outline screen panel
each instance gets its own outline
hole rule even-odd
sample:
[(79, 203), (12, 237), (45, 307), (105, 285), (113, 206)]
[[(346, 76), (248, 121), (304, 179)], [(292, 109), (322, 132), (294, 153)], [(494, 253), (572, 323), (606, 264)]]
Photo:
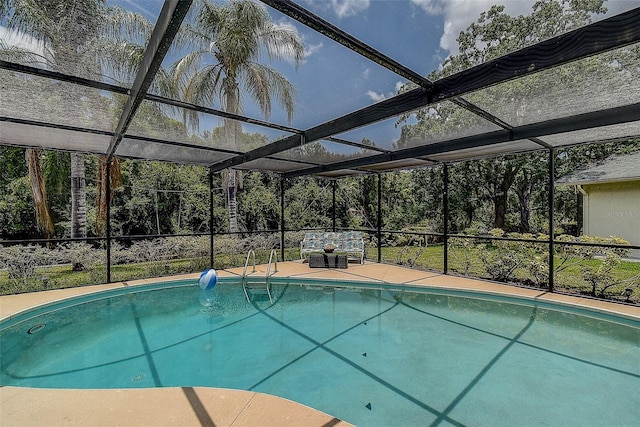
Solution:
[(233, 154), (225, 153), (203, 148), (178, 146), (167, 143), (163, 143), (140, 139), (133, 137), (124, 137), (116, 150), (115, 155), (121, 157), (128, 157), (152, 160), (160, 160), (181, 163), (207, 166), (220, 161), (233, 157)]
[(457, 161), (497, 156), (501, 155), (519, 153), (529, 151), (539, 150), (541, 149), (540, 145), (528, 140), (519, 140), (504, 143), (494, 144), (486, 146), (470, 148), (443, 153), (430, 155), (428, 158), (439, 161)]
[(596, 128), (558, 134), (544, 136), (544, 141), (556, 147), (568, 145), (573, 145), (581, 143), (596, 142), (612, 140), (629, 139), (640, 138), (640, 121), (632, 122)]
[(105, 154), (111, 139), (111, 135), (76, 131), (72, 130), (26, 124), (7, 122), (0, 122), (0, 144), (13, 145), (25, 147), (45, 148), (69, 151), (86, 152)]
[(0, 116), (29, 120), (51, 124), (71, 126), (106, 131), (113, 131), (123, 107), (125, 98), (122, 96), (79, 85), (0, 69), (0, 79), (3, 83), (0, 87)]
[(637, 83), (640, 79), (640, 44), (635, 44), (544, 71), (478, 91), (468, 95), (466, 99), (476, 104), (513, 126), (517, 126), (632, 104), (640, 98), (640, 88)]

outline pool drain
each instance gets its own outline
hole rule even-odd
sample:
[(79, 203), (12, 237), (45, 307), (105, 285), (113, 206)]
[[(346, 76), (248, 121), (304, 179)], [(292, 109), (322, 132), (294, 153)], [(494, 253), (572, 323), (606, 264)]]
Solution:
[(131, 380), (134, 383), (143, 381), (146, 377), (146, 375), (141, 373), (141, 374), (134, 375)]
[(28, 330), (28, 334), (34, 334), (39, 332), (43, 330), (46, 326), (45, 324), (38, 324), (32, 327)]

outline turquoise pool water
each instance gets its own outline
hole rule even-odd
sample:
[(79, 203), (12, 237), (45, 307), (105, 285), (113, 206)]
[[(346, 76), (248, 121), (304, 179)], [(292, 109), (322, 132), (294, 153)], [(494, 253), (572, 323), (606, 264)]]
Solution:
[(213, 386), (265, 392), (297, 401), (360, 426), (425, 426), (429, 425), (484, 426), (614, 426), (637, 425), (640, 414), (640, 322), (544, 304), (494, 297), (442, 291), (416, 292), (400, 287), (329, 287), (281, 282), (273, 286), (274, 304), (270, 304), (266, 295), (258, 295), (248, 304), (239, 285), (223, 281), (210, 293), (203, 293), (194, 281), (125, 289), (79, 298), (33, 310), (0, 323), (1, 385), (67, 388), (124, 388), (184, 386)]

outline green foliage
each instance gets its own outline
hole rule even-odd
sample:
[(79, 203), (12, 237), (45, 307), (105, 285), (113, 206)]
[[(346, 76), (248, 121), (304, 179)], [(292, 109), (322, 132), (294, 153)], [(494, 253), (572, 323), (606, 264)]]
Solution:
[(0, 237), (5, 238), (9, 238), (39, 237), (29, 182), (29, 178), (25, 176), (12, 180), (2, 188), (2, 192), (0, 198)]
[(331, 220), (332, 193), (329, 181), (321, 180), (308, 177), (297, 179), (285, 190), (285, 225), (287, 229), (309, 228), (313, 227), (328, 228), (332, 225)]
[(240, 206), (240, 212), (242, 216), (242, 223), (247, 230), (273, 230), (279, 228), (280, 218), (279, 199), (276, 195), (279, 182), (275, 177), (257, 172), (253, 172), (244, 177), (244, 183), (246, 190), (238, 194), (238, 202)]
[(131, 161), (123, 161), (121, 167), (124, 182), (124, 186), (116, 191), (112, 204), (112, 226), (117, 234), (131, 235), (144, 234), (167, 234), (187, 232), (204, 232), (209, 230), (209, 194), (208, 173), (205, 168), (185, 165), (177, 165), (161, 162)]

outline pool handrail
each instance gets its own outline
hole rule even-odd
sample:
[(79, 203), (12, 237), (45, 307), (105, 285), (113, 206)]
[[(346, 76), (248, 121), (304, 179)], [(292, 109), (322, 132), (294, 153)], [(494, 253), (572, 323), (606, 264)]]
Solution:
[(266, 275), (267, 280), (269, 279), (271, 275), (270, 270), (271, 270), (272, 260), (275, 260), (275, 269), (274, 274), (278, 272), (278, 260), (277, 253), (275, 249), (272, 249), (270, 255)]
[[(255, 252), (253, 249), (249, 249), (245, 263), (242, 275), (242, 280), (243, 290), (246, 298), (249, 303), (251, 300), (247, 291), (247, 287), (253, 288), (249, 283), (249, 276), (257, 271), (255, 263)], [(270, 291), (270, 277), (278, 271), (277, 266), (277, 252), (273, 248), (270, 254), (269, 261), (265, 275), (265, 280), (264, 284), (271, 304), (273, 301)], [(251, 256), (253, 260), (253, 269), (251, 273), (247, 274), (247, 269)], [(273, 259), (275, 259), (275, 271), (271, 274), (271, 267)]]
[(246, 274), (249, 261), (251, 255), (253, 255), (253, 268), (252, 273), (256, 272), (255, 256), (255, 252), (253, 249), (249, 249), (246, 259), (243, 271), (242, 277), (243, 279), (248, 275)]

